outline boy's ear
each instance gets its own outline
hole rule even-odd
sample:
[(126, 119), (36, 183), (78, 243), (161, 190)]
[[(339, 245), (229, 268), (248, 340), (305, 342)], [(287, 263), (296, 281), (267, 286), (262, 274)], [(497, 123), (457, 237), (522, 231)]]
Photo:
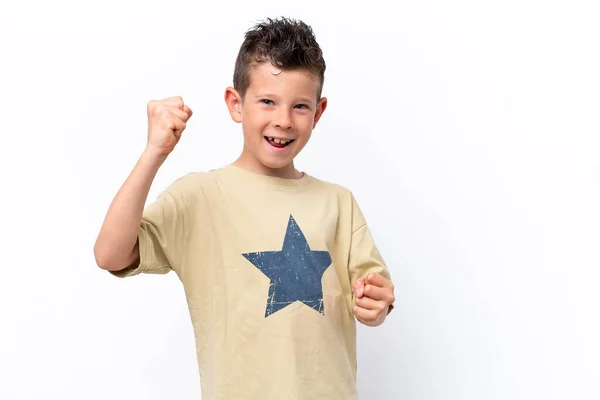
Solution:
[(242, 101), (241, 97), (237, 91), (232, 87), (227, 87), (225, 91), (224, 99), (227, 106), (232, 119), (238, 123), (242, 123)]
[(327, 99), (326, 97), (322, 97), (317, 104), (316, 109), (313, 125), (313, 129), (315, 128), (317, 123), (325, 110), (327, 106)]

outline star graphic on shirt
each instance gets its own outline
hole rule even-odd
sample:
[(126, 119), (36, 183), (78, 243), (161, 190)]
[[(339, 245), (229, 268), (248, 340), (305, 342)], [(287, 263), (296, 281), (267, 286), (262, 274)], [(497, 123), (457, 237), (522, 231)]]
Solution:
[(271, 280), (266, 308), (265, 317), (270, 315), (297, 301), (301, 302), (324, 315), (322, 285), (321, 280), (324, 272), (331, 264), (332, 260), (328, 251), (312, 251), (303, 233), (291, 214), (290, 216), (281, 251), (272, 251), (248, 253), (243, 253), (244, 257), (260, 270)]

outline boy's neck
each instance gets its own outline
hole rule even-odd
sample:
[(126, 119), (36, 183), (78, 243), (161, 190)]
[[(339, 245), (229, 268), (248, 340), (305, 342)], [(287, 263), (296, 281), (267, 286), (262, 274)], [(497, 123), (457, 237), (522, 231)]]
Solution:
[(284, 167), (282, 168), (270, 168), (264, 165), (252, 157), (248, 156), (243, 152), (238, 159), (231, 164), (235, 166), (250, 172), (268, 176), (286, 179), (299, 179), (303, 177), (303, 173), (295, 169), (293, 161)]

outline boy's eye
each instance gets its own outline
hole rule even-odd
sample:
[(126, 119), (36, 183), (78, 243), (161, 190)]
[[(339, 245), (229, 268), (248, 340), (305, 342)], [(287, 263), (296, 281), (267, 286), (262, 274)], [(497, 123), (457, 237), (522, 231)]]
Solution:
[(261, 99), (260, 101), (264, 104), (270, 105), (274, 103), (271, 100), (267, 99)]
[(306, 109), (309, 107), (305, 104), (299, 104), (295, 106), (298, 108), (302, 109)]

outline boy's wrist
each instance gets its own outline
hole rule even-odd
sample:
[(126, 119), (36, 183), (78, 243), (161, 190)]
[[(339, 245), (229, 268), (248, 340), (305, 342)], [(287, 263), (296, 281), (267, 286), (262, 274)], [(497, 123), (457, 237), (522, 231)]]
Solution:
[(146, 160), (159, 165), (163, 163), (169, 155), (165, 153), (151, 147), (146, 147), (142, 153), (141, 157), (140, 158), (146, 159)]

